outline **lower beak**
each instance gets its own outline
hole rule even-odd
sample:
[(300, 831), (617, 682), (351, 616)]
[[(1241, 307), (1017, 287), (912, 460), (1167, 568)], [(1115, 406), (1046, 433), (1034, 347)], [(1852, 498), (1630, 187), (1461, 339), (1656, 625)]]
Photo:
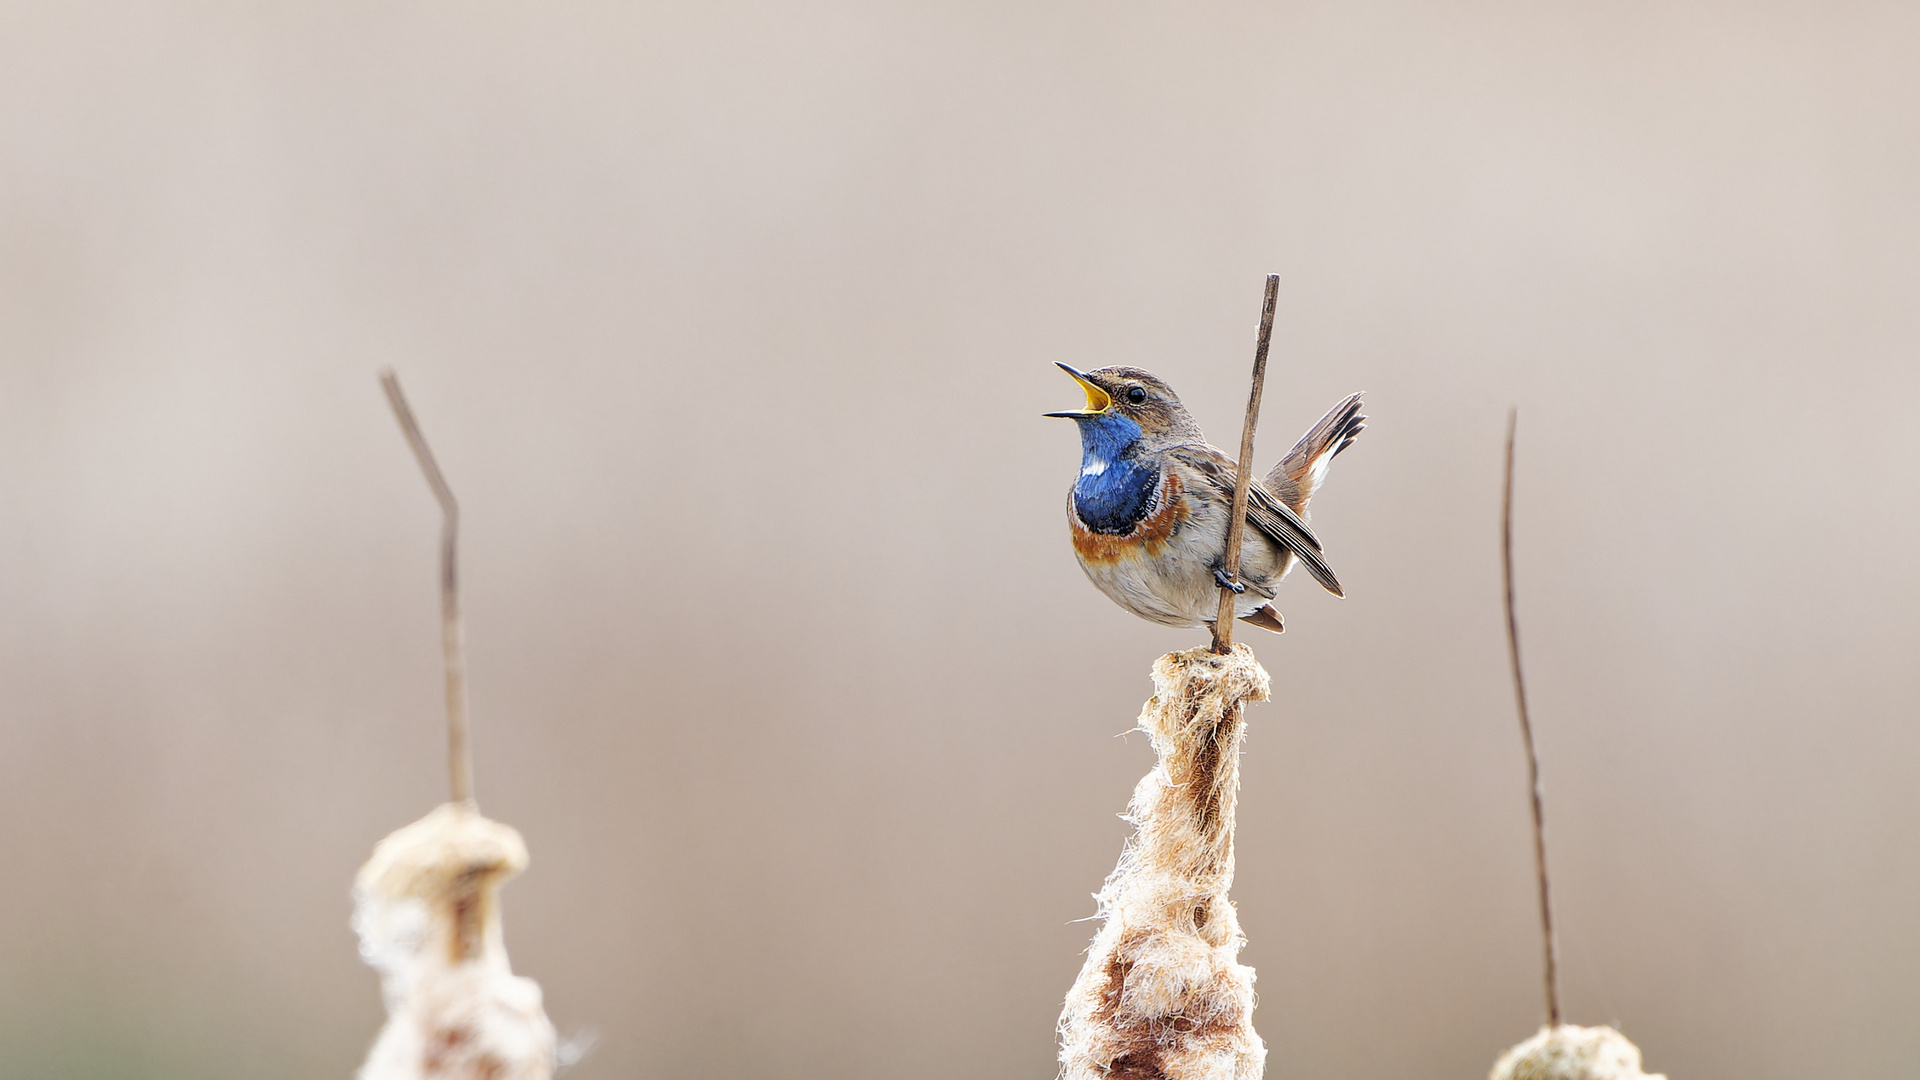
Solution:
[(1112, 406), (1112, 400), (1109, 394), (1095, 383), (1085, 374), (1064, 363), (1056, 362), (1057, 366), (1078, 381), (1087, 396), (1087, 404), (1085, 409), (1046, 413), (1045, 416), (1081, 419), (1102, 415)]

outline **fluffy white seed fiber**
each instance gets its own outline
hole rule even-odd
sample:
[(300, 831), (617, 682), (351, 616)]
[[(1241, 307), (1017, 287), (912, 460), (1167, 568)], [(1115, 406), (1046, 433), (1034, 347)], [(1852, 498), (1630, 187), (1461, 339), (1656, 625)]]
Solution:
[(527, 848), (516, 830), (485, 818), (467, 804), (448, 803), (383, 839), (356, 879), (354, 927), (360, 936), (362, 957), (380, 972), (389, 1018), (358, 1075), (359, 1080), (551, 1080), (556, 1060), (556, 1032), (543, 1011), (541, 990), (533, 980), (512, 975), (503, 943), (496, 896), (498, 888), (527, 865)]
[(1666, 1080), (1663, 1074), (1644, 1074), (1640, 1050), (1612, 1027), (1586, 1028), (1564, 1024), (1557, 1027), (1544, 1027), (1532, 1037), (1508, 1050), (1498, 1061), (1491, 1072), (1489, 1080)]

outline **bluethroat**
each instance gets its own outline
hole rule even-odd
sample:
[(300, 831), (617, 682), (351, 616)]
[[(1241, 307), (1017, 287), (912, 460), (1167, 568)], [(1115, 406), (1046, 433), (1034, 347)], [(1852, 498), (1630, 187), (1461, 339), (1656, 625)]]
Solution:
[(1305, 519), (1307, 503), (1324, 480), (1331, 459), (1352, 444), (1364, 425), (1359, 392), (1336, 404), (1265, 477), (1250, 482), (1242, 556), (1235, 575), (1222, 566), (1237, 463), (1206, 441), (1197, 423), (1165, 382), (1143, 369), (1119, 366), (1084, 372), (1059, 364), (1086, 391), (1086, 408), (1045, 415), (1075, 419), (1083, 442), (1082, 465), (1068, 501), (1068, 516), (1075, 556), (1095, 586), (1126, 610), (1152, 622), (1175, 627), (1211, 626), (1218, 613), (1219, 588), (1232, 588), (1237, 618), (1276, 633), (1283, 631), (1282, 617), (1270, 602), (1279, 583), (1297, 562), (1334, 595), (1345, 595)]

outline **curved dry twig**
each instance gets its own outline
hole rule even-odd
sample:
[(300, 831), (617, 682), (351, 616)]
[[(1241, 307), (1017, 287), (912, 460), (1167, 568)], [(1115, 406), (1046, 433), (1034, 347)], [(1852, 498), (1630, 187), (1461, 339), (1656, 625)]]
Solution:
[(406, 399), (394, 371), (383, 368), (379, 379), (399, 424), (442, 510), (441, 573), (443, 640), (451, 797), (454, 802), (473, 802), (473, 777), (464, 668), (464, 637), (460, 610), (457, 571), (458, 505)]
[(1544, 833), (1543, 798), (1538, 756), (1532, 731), (1520, 656), (1514, 593), (1512, 545), (1512, 508), (1515, 432), (1517, 424), (1517, 409), (1510, 410), (1506, 442), (1502, 521), (1502, 557), (1508, 642), (1518, 715), (1528, 760), (1534, 845), (1543, 939), (1545, 993), (1549, 1028), (1558, 1028), (1561, 1022), (1558, 979), (1557, 939), (1554, 928)]

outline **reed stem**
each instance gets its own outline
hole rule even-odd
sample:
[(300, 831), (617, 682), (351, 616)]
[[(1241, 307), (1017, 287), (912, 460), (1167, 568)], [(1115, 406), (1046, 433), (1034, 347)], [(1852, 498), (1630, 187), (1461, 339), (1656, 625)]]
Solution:
[(464, 660), (464, 638), (457, 577), (458, 505), (392, 370), (384, 369), (380, 374), (381, 384), (400, 426), (443, 513), (440, 556), (441, 565), (442, 633), (448, 737), (449, 776), (452, 802), (473, 804), (473, 779)]
[[(1278, 274), (1268, 274), (1266, 283), (1248, 404), (1241, 438), (1222, 569), (1230, 580), (1237, 578), (1244, 537), (1246, 511), (1252, 479), (1252, 460), (1255, 432), (1262, 398), (1279, 282)], [(1225, 656), (1232, 648), (1235, 592), (1223, 586), (1213, 631), (1212, 652)]]
[(1521, 661), (1515, 608), (1512, 545), (1512, 510), (1515, 432), (1517, 424), (1517, 408), (1510, 411), (1506, 442), (1502, 521), (1502, 557), (1508, 642), (1518, 715), (1528, 760), (1535, 859), (1543, 940), (1545, 995), (1549, 1028), (1558, 1028), (1561, 1022), (1558, 977), (1557, 939), (1555, 934), (1547, 863), (1542, 788), (1538, 757), (1531, 725)]

